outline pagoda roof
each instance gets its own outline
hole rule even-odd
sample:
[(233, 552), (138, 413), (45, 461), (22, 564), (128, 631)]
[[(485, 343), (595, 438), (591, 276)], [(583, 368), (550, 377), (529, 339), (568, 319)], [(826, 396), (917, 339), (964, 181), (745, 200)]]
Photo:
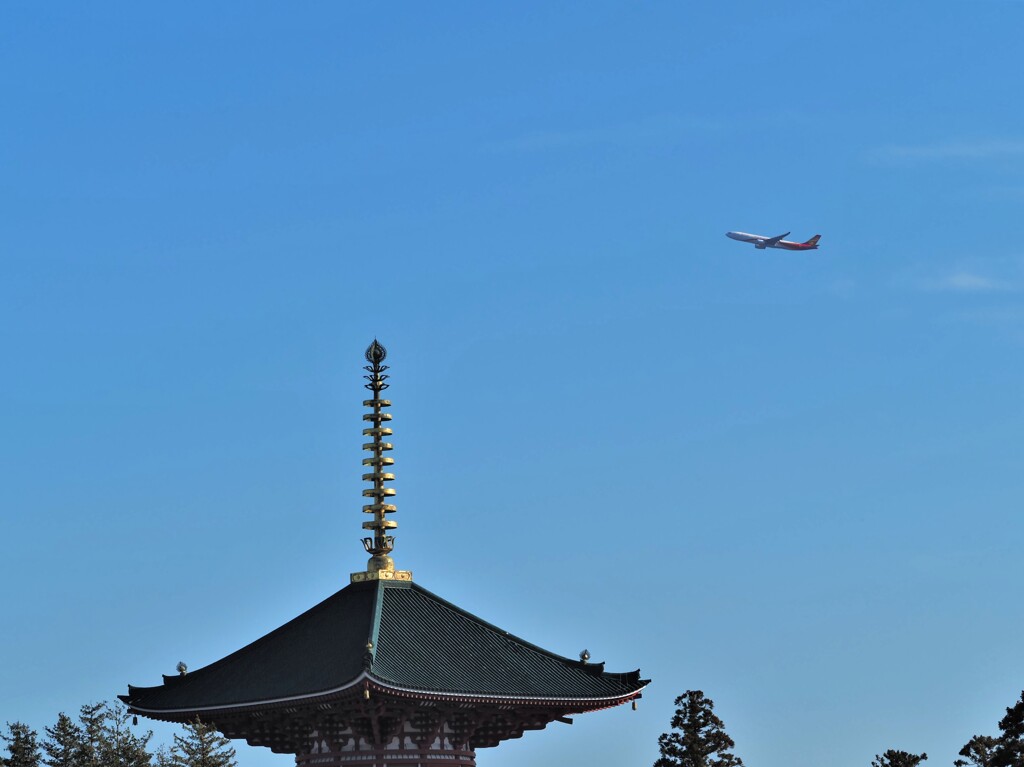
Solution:
[(615, 704), (635, 697), (647, 683), (638, 672), (606, 673), (602, 664), (568, 659), (535, 646), (455, 606), (414, 583), (380, 580), (351, 584), (299, 616), (247, 646), (203, 668), (177, 676), (165, 676), (162, 686), (129, 688), (128, 695), (118, 696), (135, 711), (181, 722), (196, 712), (300, 704), (358, 692), (361, 682), (423, 697), (582, 702)]

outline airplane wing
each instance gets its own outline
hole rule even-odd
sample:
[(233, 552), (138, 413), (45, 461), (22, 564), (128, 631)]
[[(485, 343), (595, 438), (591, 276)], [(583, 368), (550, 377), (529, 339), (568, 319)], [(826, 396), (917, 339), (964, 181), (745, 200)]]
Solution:
[(764, 243), (766, 247), (773, 247), (780, 241), (792, 232), (786, 232), (786, 233), (779, 235), (775, 237), (767, 238)]

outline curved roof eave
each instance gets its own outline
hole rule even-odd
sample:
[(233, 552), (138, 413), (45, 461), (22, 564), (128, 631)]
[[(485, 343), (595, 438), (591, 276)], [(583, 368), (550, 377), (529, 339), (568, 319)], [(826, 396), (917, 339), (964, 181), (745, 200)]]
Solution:
[(247, 709), (293, 705), (307, 703), (322, 703), (324, 698), (330, 698), (354, 689), (366, 680), (381, 690), (420, 696), (426, 695), (442, 699), (481, 702), (496, 702), (515, 701), (521, 703), (535, 703), (539, 705), (561, 704), (600, 704), (595, 708), (604, 708), (624, 703), (638, 696), (651, 680), (640, 680), (637, 689), (611, 696), (579, 697), (567, 697), (532, 695), (499, 695), (484, 693), (458, 693), (402, 687), (389, 682), (364, 671), (357, 678), (342, 686), (318, 692), (274, 699), (185, 708), (152, 709), (132, 703), (129, 696), (118, 696), (133, 712), (156, 717), (178, 714), (194, 714), (202, 712), (242, 712)]

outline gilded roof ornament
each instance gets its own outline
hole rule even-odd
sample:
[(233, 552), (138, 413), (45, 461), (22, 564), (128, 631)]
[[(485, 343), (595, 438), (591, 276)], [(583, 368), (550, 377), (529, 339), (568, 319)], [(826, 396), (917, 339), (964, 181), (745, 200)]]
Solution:
[(397, 527), (398, 523), (387, 518), (388, 514), (394, 513), (397, 509), (395, 505), (384, 501), (396, 495), (396, 490), (385, 485), (395, 479), (394, 473), (384, 470), (394, 465), (394, 459), (383, 454), (393, 449), (392, 444), (383, 440), (393, 434), (392, 429), (382, 425), (392, 419), (392, 415), (383, 411), (392, 403), (380, 397), (381, 392), (389, 387), (387, 371), (389, 367), (382, 364), (387, 356), (387, 349), (375, 338), (365, 352), (367, 374), (365, 387), (373, 392), (373, 398), (362, 402), (371, 411), (363, 414), (363, 421), (372, 424), (362, 431), (364, 437), (371, 437), (373, 441), (362, 444), (364, 449), (372, 454), (361, 463), (371, 471), (362, 475), (363, 480), (372, 483), (372, 487), (363, 490), (361, 495), (373, 501), (363, 506), (363, 512), (374, 516), (362, 524), (364, 530), (372, 531), (373, 535), (362, 539), (365, 550), (371, 555), (365, 572), (351, 574), (351, 582), (374, 580), (412, 580), (412, 572), (396, 570), (390, 554), (394, 547), (394, 536), (387, 533)]

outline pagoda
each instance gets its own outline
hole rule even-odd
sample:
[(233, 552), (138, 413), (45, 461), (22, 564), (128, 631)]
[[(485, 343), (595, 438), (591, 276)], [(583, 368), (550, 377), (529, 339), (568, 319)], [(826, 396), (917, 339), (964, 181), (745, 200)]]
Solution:
[(396, 569), (393, 560), (395, 513), (391, 450), (390, 401), (380, 396), (387, 387), (386, 349), (375, 340), (366, 351), (368, 388), (373, 397), (364, 401), (366, 467), (363, 511), (372, 517), (362, 524), (369, 534), (362, 542), (370, 558), (365, 571), (353, 573), (347, 586), (309, 610), (247, 646), (194, 672), (179, 664), (177, 675), (164, 676), (161, 686), (128, 688), (128, 694), (119, 696), (132, 713), (160, 721), (183, 723), (202, 720), (229, 737), (295, 756), (297, 767), (421, 767), (432, 766), (475, 767), (475, 752), (556, 721), (571, 723), (570, 716), (624, 704), (639, 698), (646, 683), (637, 671), (613, 674), (581, 652), (579, 660), (562, 657), (523, 640), (475, 616), (414, 583), (411, 572)]

